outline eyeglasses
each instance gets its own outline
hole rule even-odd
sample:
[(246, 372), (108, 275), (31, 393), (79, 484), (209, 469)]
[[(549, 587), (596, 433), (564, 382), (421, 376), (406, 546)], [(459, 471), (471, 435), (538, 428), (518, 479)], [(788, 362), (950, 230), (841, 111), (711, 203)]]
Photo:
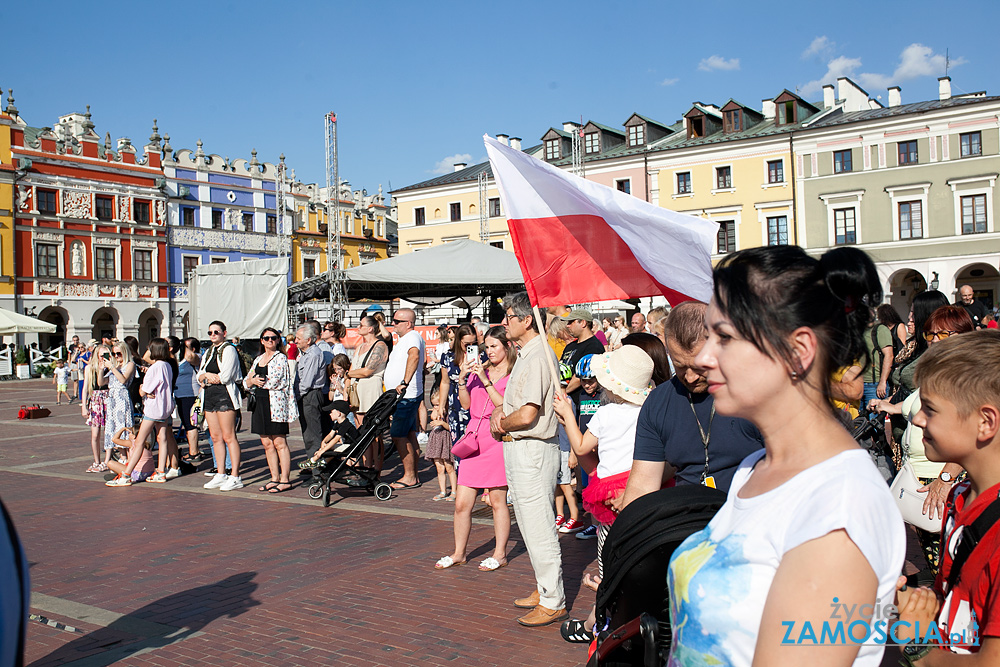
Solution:
[(260, 340), (267, 341), (278, 341), (280, 337), (271, 335), (272, 336), (263, 336)]
[(222, 335), (223, 332), (218, 330), (214, 331), (210, 331), (212, 330), (208, 331), (208, 335), (212, 336), (213, 335)]
[(123, 358), (123, 353), (119, 352), (115, 352), (114, 355), (117, 358)]
[(405, 320), (394, 318), (392, 320), (393, 324), (406, 323), (410, 323), (410, 321), (409, 320)]
[(942, 340), (947, 338), (958, 333), (954, 331), (939, 331), (935, 332), (924, 332), (923, 336), (925, 341), (930, 342), (936, 340)]

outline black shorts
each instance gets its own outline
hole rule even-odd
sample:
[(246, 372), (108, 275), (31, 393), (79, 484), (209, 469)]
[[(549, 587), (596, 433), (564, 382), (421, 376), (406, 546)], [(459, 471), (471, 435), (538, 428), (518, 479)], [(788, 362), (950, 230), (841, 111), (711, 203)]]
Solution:
[(218, 412), (233, 411), (236, 409), (233, 405), (228, 391), (224, 385), (211, 385), (205, 388), (204, 397), (204, 403), (202, 407), (203, 412)]
[(197, 430), (197, 423), (192, 423), (192, 409), (197, 399), (196, 395), (188, 397), (176, 397), (176, 403), (182, 426), (184, 431)]

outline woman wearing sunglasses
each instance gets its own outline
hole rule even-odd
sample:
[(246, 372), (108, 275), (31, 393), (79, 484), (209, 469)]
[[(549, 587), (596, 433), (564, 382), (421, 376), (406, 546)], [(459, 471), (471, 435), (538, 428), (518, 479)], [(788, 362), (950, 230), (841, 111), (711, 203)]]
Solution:
[(108, 379), (108, 390), (106, 406), (105, 441), (104, 446), (106, 451), (115, 448), (111, 438), (122, 428), (132, 428), (134, 424), (133, 402), (130, 393), (130, 387), (133, 382), (136, 367), (129, 346), (120, 341), (114, 341), (108, 356), (100, 359), (102, 368), (106, 371)]
[(244, 385), (255, 397), (255, 405), (251, 418), (251, 432), (260, 435), (271, 477), (259, 490), (274, 494), (292, 489), (289, 479), (290, 469), (290, 453), (287, 445), (288, 423), (298, 418), (298, 411), (293, 392), (288, 363), (280, 333), (276, 329), (268, 327), (264, 329), (260, 337), (263, 353), (254, 360), (248, 376), (244, 381)]
[[(212, 442), (217, 468), (216, 473), (203, 488), (229, 491), (242, 488), (243, 484), (239, 474), (240, 458), (240, 446), (236, 434), (236, 418), (241, 405), (237, 384), (242, 379), (237, 350), (226, 338), (226, 327), (221, 321), (213, 321), (208, 328), (211, 347), (204, 353), (199, 370), (198, 381), (201, 386), (201, 404)], [(231, 461), (231, 476), (225, 473), (225, 464), (227, 448)]]

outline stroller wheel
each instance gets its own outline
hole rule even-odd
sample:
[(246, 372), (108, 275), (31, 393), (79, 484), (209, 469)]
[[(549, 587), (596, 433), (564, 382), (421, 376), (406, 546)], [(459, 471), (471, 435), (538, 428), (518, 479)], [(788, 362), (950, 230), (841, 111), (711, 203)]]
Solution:
[(317, 482), (312, 484), (308, 489), (308, 494), (310, 498), (315, 499), (319, 499), (323, 494), (323, 485)]
[(322, 501), (323, 507), (328, 507), (330, 503), (330, 495), (331, 491), (330, 484), (328, 483), (323, 485), (322, 490)]
[(393, 489), (389, 484), (383, 483), (378, 483), (374, 489), (374, 494), (377, 499), (381, 501), (387, 501), (392, 495)]

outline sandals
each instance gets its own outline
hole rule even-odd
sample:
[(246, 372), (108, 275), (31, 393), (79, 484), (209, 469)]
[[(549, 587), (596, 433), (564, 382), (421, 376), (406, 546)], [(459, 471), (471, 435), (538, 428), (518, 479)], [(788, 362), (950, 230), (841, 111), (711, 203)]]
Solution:
[(272, 489), (281, 484), (278, 480), (270, 480), (258, 489), (261, 492), (271, 492)]
[(560, 632), (564, 640), (571, 643), (588, 643), (594, 640), (594, 634), (587, 629), (585, 622), (577, 619), (571, 619), (563, 622), (560, 628)]
[[(290, 482), (279, 482), (274, 486), (270, 488), (266, 491), (270, 494), (276, 494), (284, 492), (292, 489), (293, 487)], [(286, 488), (280, 488), (284, 486)]]
[(508, 563), (506, 559), (502, 562), (491, 556), (485, 559), (479, 564), (478, 569), (481, 571), (494, 571), (506, 566)]
[(466, 563), (468, 561), (455, 561), (450, 555), (440, 558), (435, 564), (435, 569), (441, 570), (450, 568), (458, 566)]
[(88, 473), (97, 473), (102, 472), (100, 466), (104, 464), (96, 462), (88, 467), (85, 472)]
[(449, 495), (445, 492), (441, 492), (432, 497), (432, 501), (438, 501), (445, 500), (448, 496)]

